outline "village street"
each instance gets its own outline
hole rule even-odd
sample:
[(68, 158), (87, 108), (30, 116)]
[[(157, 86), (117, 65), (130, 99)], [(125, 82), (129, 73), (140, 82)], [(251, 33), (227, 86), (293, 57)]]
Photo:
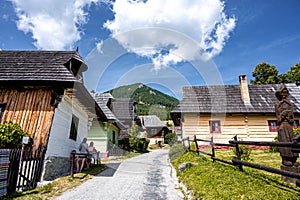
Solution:
[(168, 150), (161, 149), (144, 154), (140, 156), (128, 159), (120, 163), (111, 163), (107, 164), (108, 168), (97, 176), (74, 189), (66, 192), (56, 200), (80, 200), (93, 200), (97, 199), (102, 200), (145, 200), (175, 200), (183, 199), (183, 195), (174, 187), (177, 187), (177, 179), (175, 176), (176, 171), (170, 167), (168, 160)]

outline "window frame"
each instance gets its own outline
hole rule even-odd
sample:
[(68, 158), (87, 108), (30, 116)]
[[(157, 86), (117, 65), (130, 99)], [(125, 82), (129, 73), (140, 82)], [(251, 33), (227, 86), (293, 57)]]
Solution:
[[(221, 120), (209, 120), (210, 133), (222, 133), (222, 129)], [(213, 129), (216, 129), (214, 127), (216, 126), (213, 124), (218, 124), (218, 130), (217, 131)]]
[(70, 128), (69, 139), (71, 139), (75, 141), (77, 140), (78, 133), (79, 119), (76, 115), (72, 114), (72, 119)]
[[(268, 124), (269, 132), (278, 132), (278, 124), (277, 120), (268, 120)], [(271, 123), (275, 123), (276, 125), (275, 129), (274, 126), (273, 127)]]

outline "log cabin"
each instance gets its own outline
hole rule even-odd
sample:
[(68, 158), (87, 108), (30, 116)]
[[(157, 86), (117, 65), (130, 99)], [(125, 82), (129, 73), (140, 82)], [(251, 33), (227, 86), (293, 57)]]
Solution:
[(87, 67), (82, 58), (77, 51), (6, 51), (2, 50), (0, 54), (0, 107), (1, 111), (0, 116), (1, 122), (11, 121), (20, 125), (25, 132), (28, 132), (33, 140), (33, 145), (34, 149), (42, 148), (46, 149), (42, 180), (50, 180), (63, 174), (69, 172), (69, 161), (70, 153), (73, 149), (77, 149), (83, 138), (87, 137), (90, 124), (94, 119), (101, 121), (107, 120), (104, 113), (84, 86), (82, 76)]
[[(212, 136), (215, 141), (228, 143), (236, 134), (240, 140), (257, 141), (273, 141), (277, 134), (277, 121), (275, 111), (275, 103), (278, 101), (274, 93), (280, 88), (281, 84), (253, 85), (248, 85), (246, 75), (239, 75), (239, 85), (205, 86), (193, 86), (183, 87), (183, 97), (178, 106), (171, 111), (171, 115), (175, 125), (180, 126), (182, 131), (182, 138), (188, 137), (193, 138), (195, 134), (197, 138), (210, 140)], [(299, 125), (300, 113), (300, 88), (295, 84), (286, 84), (290, 94), (288, 98), (294, 105), (294, 126), (296, 129)]]
[(146, 137), (150, 139), (150, 143), (148, 144), (154, 144), (158, 142), (159, 141), (163, 142), (164, 140), (164, 136), (169, 133), (169, 130), (167, 126), (155, 115), (149, 115), (145, 116), (138, 116), (141, 126), (146, 132)]

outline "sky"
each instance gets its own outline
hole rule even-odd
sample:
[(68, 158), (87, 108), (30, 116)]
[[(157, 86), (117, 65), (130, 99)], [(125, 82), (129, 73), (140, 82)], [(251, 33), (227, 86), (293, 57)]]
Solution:
[(88, 90), (103, 92), (119, 86), (135, 83), (142, 83), (180, 99), (182, 98), (182, 87), (194, 85), (235, 85), (239, 84), (238, 76), (242, 74), (247, 75), (248, 82), (253, 79), (252, 74), (255, 66), (263, 62), (276, 66), (280, 74), (286, 72), (294, 65), (300, 62), (300, 0), (209, 0), (117, 0), (113, 1), (103, 0), (2, 0), (0, 4), (0, 50), (75, 50), (78, 46), (78, 51), (88, 65), (88, 69), (84, 74), (84, 83)]

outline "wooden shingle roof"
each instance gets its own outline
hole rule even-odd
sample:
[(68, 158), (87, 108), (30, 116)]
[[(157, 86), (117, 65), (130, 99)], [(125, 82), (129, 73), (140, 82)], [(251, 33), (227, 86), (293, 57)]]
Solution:
[(158, 127), (162, 128), (167, 126), (155, 115), (148, 115), (146, 116), (138, 116), (140, 119), (142, 124), (145, 128)]
[(107, 93), (100, 94), (98, 93), (96, 94), (95, 94), (94, 98), (97, 103), (103, 111), (108, 120), (115, 121), (113, 120), (117, 120), (117, 118), (116, 117), (108, 107), (108, 104), (109, 100), (113, 98), (111, 94)]
[(31, 86), (35, 85), (42, 86), (46, 86), (58, 84), (59, 85), (67, 85), (68, 86), (75, 82), (78, 82), (78, 80), (74, 74), (80, 71), (86, 71), (87, 67), (81, 57), (77, 51), (10, 51), (2, 50), (0, 53), (0, 79), (1, 85), (14, 85)]
[[(281, 85), (277, 84), (270, 84), (266, 85), (250, 85), (248, 86), (250, 98), (250, 104), (245, 104), (241, 97), (240, 85), (209, 86), (199, 86), (183, 87), (183, 98), (180, 102), (178, 106), (173, 109), (171, 113), (173, 114), (186, 113), (275, 113), (274, 105), (278, 101), (274, 93), (279, 89)], [(300, 88), (293, 84), (285, 84), (290, 92), (290, 96), (288, 98), (294, 105), (294, 112), (300, 113)]]
[(113, 99), (113, 96), (109, 93), (104, 93), (100, 94), (98, 93), (96, 94), (95, 94), (94, 98), (97, 103), (100, 107), (106, 117), (108, 121), (113, 123), (122, 130), (127, 128), (114, 114), (110, 109), (108, 106), (109, 102)]
[(112, 110), (116, 117), (122, 121), (123, 120), (134, 120), (136, 116), (135, 115), (135, 111), (134, 107), (136, 103), (133, 99), (129, 98), (119, 98), (115, 99), (112, 99)]
[(80, 105), (82, 109), (86, 111), (90, 117), (94, 117), (99, 119), (106, 120), (106, 118), (100, 107), (98, 106), (93, 98), (84, 86), (79, 78), (82, 72), (87, 70), (87, 67), (82, 58), (77, 51), (12, 51), (2, 50), (0, 53), (0, 87), (49, 87), (57, 89), (64, 89), (65, 95), (69, 96), (74, 101)]

